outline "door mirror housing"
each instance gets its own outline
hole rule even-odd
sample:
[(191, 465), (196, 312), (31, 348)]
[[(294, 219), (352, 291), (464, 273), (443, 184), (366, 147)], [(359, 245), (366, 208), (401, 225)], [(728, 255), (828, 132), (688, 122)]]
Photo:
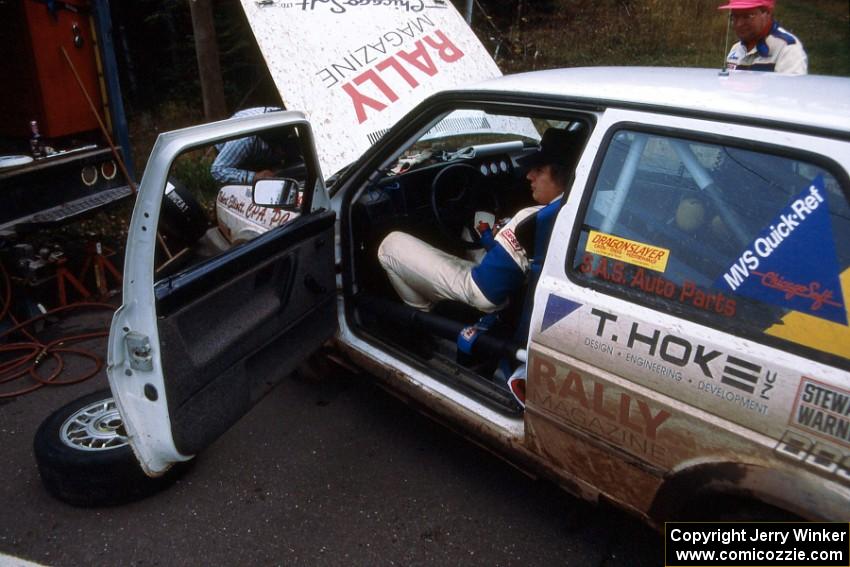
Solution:
[(302, 193), (298, 181), (291, 178), (267, 178), (254, 181), (252, 192), (252, 198), (255, 205), (267, 207), (273, 207), (296, 211), (300, 209), (302, 198)]

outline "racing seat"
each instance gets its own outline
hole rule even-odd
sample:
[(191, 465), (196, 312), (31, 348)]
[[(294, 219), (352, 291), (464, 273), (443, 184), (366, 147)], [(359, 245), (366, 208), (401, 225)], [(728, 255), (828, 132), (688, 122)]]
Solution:
[(521, 344), (527, 344), (530, 328), (530, 321), (536, 287), (548, 249), (555, 220), (563, 202), (563, 197), (546, 206), (524, 222), (517, 228), (516, 237), (526, 250), (531, 259), (521, 314), (514, 339)]
[[(491, 315), (485, 315), (467, 305), (454, 302), (442, 302), (430, 313), (423, 312), (395, 300), (372, 296), (360, 296), (356, 304), (360, 310), (371, 313), (405, 328), (418, 328), (436, 336), (451, 340), (457, 340), (459, 349), (468, 354), (479, 357), (514, 357), (518, 349), (523, 347), (528, 340), (529, 328), (534, 301), (534, 294), (548, 247), (554, 223), (562, 202), (558, 200), (544, 207), (518, 225), (515, 232), (517, 239), (531, 258), (525, 286), (519, 289), (506, 308), (496, 314), (516, 310), (517, 314), (509, 314), (506, 318), (514, 329), (511, 337), (505, 338), (489, 333)], [(477, 319), (476, 323), (468, 323)]]
[[(526, 284), (509, 303), (508, 310), (511, 306), (522, 305), (518, 315), (511, 318), (514, 322), (514, 332), (509, 344), (524, 346), (528, 341), (531, 314), (533, 309), (533, 301), (537, 283), (539, 279), (548, 248), (555, 219), (564, 199), (559, 199), (547, 205), (520, 223), (515, 230), (515, 235), (530, 259)], [(481, 318), (476, 324), (462, 329), (458, 335), (457, 341), (459, 350), (472, 355), (475, 342), (489, 331), (494, 313)], [(505, 381), (515, 366), (512, 360), (505, 358), (499, 366), (505, 366), (502, 371)]]
[[(355, 299), (355, 312), (360, 324), (384, 338), (390, 338), (393, 345), (419, 357), (424, 363), (437, 369), (460, 387), (479, 397), (484, 401), (512, 414), (518, 414), (523, 410), (507, 389), (506, 382), (516, 364), (517, 352), (526, 346), (535, 289), (547, 251), (555, 218), (562, 204), (560, 200), (544, 207), (521, 223), (516, 230), (516, 235), (531, 259), (526, 285), (517, 292), (507, 308), (501, 312), (510, 323), (508, 327), (480, 329), (469, 342), (468, 354), (458, 345), (457, 350), (460, 355), (456, 366), (449, 367), (440, 362), (441, 356), (434, 357), (434, 338), (457, 343), (460, 336), (470, 333), (470, 321), (481, 320), (482, 313), (458, 302), (442, 302), (431, 312), (422, 312), (401, 302), (396, 298), (359, 294)], [(506, 367), (500, 372), (494, 372), (498, 366)], [(490, 369), (482, 372), (482, 366)]]

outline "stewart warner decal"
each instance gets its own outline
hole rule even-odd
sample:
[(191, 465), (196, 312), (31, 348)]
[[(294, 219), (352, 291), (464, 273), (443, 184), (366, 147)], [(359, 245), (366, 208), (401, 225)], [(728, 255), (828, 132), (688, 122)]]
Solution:
[(842, 296), (842, 291), (823, 177), (821, 174), (785, 207), (715, 283), (716, 287), (767, 303), (847, 325), (847, 315)]
[(822, 438), (850, 447), (850, 391), (819, 382), (805, 376), (801, 381), (799, 391), (791, 417), (790, 424), (799, 429), (816, 435)]

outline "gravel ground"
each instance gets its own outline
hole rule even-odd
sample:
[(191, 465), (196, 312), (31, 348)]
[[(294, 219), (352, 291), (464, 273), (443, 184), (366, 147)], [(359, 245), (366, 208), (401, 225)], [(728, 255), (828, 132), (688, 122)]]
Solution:
[[(340, 373), (315, 383), (294, 377), (285, 380), (233, 428), (200, 456), (184, 477), (168, 490), (141, 502), (114, 508), (76, 509), (52, 499), (40, 484), (31, 449), (33, 435), (41, 420), (64, 403), (106, 385), (104, 373), (81, 385), (46, 389), (0, 404), (0, 438), (4, 447), (0, 463), (0, 552), (48, 565), (236, 565), (530, 565), (633, 566), (661, 564), (662, 538), (630, 516), (606, 507), (594, 507), (571, 498), (549, 484), (533, 480), (420, 415), (369, 383), (368, 377)], [(107, 317), (89, 315), (72, 318), (51, 330), (57, 333), (73, 333), (104, 323)], [(85, 363), (69, 358), (70, 371)]]

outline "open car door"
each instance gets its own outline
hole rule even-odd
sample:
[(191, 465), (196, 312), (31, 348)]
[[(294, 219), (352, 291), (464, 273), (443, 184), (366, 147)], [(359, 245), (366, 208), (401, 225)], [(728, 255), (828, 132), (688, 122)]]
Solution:
[[(279, 381), (331, 336), (336, 329), (336, 302), (334, 264), (334, 220), (317, 162), (311, 130), (302, 113), (278, 112), (204, 125), (161, 135), (155, 144), (140, 188), (129, 231), (124, 270), (123, 303), (112, 321), (108, 351), (108, 377), (133, 449), (147, 475), (159, 475), (176, 462), (189, 459), (221, 435)], [(181, 271), (168, 276), (157, 275), (158, 221), (170, 170), (180, 155), (214, 143), (269, 132), (282, 133), (290, 140), (295, 140), (300, 152), (301, 192), (298, 198), (273, 210), (289, 209), (291, 220), (251, 241), (211, 257), (203, 257)], [(258, 207), (258, 215), (272, 210)]]

